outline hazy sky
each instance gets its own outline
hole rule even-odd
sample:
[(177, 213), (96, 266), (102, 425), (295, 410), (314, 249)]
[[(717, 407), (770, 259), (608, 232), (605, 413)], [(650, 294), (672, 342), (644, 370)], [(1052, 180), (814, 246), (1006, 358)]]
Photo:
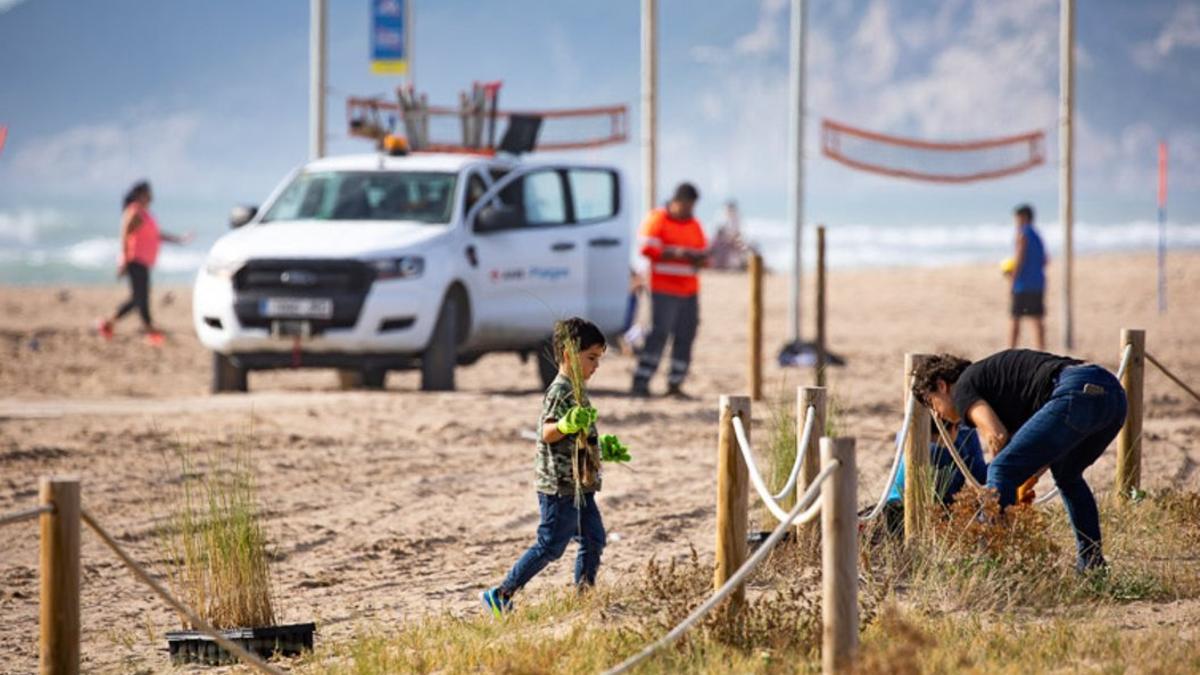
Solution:
[[(46, 229), (75, 227), (71, 219), (85, 213), (114, 223), (119, 196), (134, 179), (148, 176), (156, 185), (159, 211), (203, 235), (219, 233), (231, 204), (260, 202), (280, 178), (307, 156), (308, 4), (306, 0), (205, 1), (123, 0), (0, 0), (0, 123), (9, 126), (8, 142), (0, 155), (0, 242), (38, 240)], [(834, 224), (971, 224), (1008, 221), (1013, 204), (1030, 200), (1046, 222), (1056, 219), (1057, 181), (1058, 4), (1052, 0), (902, 2), (809, 0), (807, 219)], [(1078, 3), (1077, 219), (1100, 224), (1154, 219), (1156, 141), (1165, 137), (1172, 147), (1172, 220), (1200, 223), (1200, 1), (1089, 0)], [(787, 189), (788, 1), (704, 3), (661, 0), (661, 192), (683, 177), (697, 182), (703, 194), (702, 215), (713, 215), (722, 199), (737, 198), (749, 217), (777, 220), (785, 217)], [(473, 80), (504, 80), (501, 105), (526, 108), (626, 103), (636, 132), (639, 85), (639, 3), (635, 0), (597, 2), (416, 0), (415, 78), (434, 102), (450, 102)], [(932, 186), (859, 174), (822, 158), (815, 142), (822, 116), (886, 132), (937, 140), (967, 139), (1040, 129), (1047, 132), (1048, 164), (1022, 176), (970, 187)], [(344, 96), (391, 94), (399, 80), (369, 74), (367, 0), (330, 0), (329, 147), (332, 153), (368, 151), (368, 143), (345, 137)], [(634, 187), (640, 179), (637, 144), (633, 142), (591, 157), (623, 164)]]

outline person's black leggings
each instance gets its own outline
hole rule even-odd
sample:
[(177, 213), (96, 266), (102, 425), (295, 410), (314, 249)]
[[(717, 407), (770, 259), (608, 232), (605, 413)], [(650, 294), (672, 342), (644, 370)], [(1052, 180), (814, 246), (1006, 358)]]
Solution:
[(150, 273), (148, 268), (141, 263), (131, 262), (126, 264), (126, 269), (130, 282), (131, 296), (117, 311), (116, 318), (119, 319), (134, 309), (138, 309), (146, 328), (152, 325), (150, 310)]

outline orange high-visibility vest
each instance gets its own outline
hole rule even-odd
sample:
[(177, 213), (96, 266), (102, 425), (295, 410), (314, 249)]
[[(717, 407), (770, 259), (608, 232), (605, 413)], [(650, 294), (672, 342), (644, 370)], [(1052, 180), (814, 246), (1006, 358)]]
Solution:
[(702, 252), (707, 249), (707, 241), (699, 221), (694, 218), (679, 220), (672, 218), (666, 209), (654, 209), (648, 215), (642, 227), (640, 246), (640, 253), (650, 260), (650, 286), (652, 292), (687, 297), (696, 295), (699, 291), (699, 278), (698, 269), (690, 263), (682, 260), (663, 260), (663, 248), (672, 247)]

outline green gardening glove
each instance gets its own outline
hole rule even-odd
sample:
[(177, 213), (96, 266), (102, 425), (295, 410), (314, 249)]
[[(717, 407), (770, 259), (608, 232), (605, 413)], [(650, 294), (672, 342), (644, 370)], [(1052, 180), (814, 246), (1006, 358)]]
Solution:
[(606, 434), (600, 437), (599, 441), (599, 445), (601, 453), (601, 461), (622, 463), (631, 461), (631, 457), (627, 446), (620, 442), (616, 435)]
[(597, 418), (597, 409), (590, 407), (572, 406), (556, 424), (556, 429), (561, 433), (567, 436), (575, 434), (579, 432), (588, 430)]

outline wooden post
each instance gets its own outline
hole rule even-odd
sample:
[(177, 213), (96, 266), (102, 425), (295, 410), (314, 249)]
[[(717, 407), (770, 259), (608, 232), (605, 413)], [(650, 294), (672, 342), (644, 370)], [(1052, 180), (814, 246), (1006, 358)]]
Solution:
[[(718, 459), (716, 533), (716, 563), (714, 575), (714, 589), (718, 589), (741, 567), (747, 557), (748, 471), (740, 453), (732, 424), (732, 416), (740, 414), (749, 439), (750, 434), (750, 399), (746, 397), (722, 396), (720, 400), (720, 425), (718, 439)], [(736, 589), (730, 598), (735, 608), (743, 603), (745, 595), (743, 586)]]
[(825, 438), (820, 441), (822, 466), (836, 460), (841, 464), (822, 486), (822, 526), (823, 640), (822, 653), (823, 673), (830, 674), (847, 671), (852, 667), (858, 647), (859, 620), (857, 599), (858, 583), (857, 566), (858, 550), (857, 487), (854, 438)]
[(44, 675), (78, 674), (80, 667), (80, 485), (77, 477), (52, 477), (40, 479), (39, 504), (55, 509), (40, 516), (40, 672)]
[[(905, 482), (903, 495), (904, 509), (904, 539), (908, 543), (920, 535), (924, 528), (931, 499), (931, 482), (929, 449), (931, 421), (927, 409), (918, 403), (914, 410), (907, 436), (904, 441)], [(905, 357), (904, 384), (905, 410), (912, 395), (911, 386), (913, 373), (916, 368), (932, 357), (926, 354), (908, 353)]]
[(1123, 329), (1121, 333), (1121, 349), (1122, 357), (1126, 345), (1132, 345), (1129, 363), (1123, 375), (1121, 383), (1126, 393), (1128, 405), (1125, 422), (1117, 435), (1117, 460), (1115, 482), (1116, 491), (1121, 499), (1128, 499), (1132, 489), (1140, 488), (1140, 481), (1145, 360), (1145, 330)]
[[(799, 387), (797, 394), (797, 453), (804, 450), (800, 445), (807, 410), (811, 405), (814, 409), (814, 419), (813, 430), (796, 490), (797, 501), (808, 490), (820, 469), (819, 439), (825, 435), (827, 412), (827, 390), (822, 387)], [(802, 550), (810, 550), (815, 552), (818, 541), (815, 519), (812, 523), (797, 525), (797, 541), (801, 543)]]
[(754, 401), (762, 401), (762, 353), (763, 331), (763, 293), (762, 286), (763, 280), (762, 257), (756, 252), (752, 252), (749, 259), (750, 294), (749, 361), (749, 380), (751, 396)]
[(825, 226), (820, 224), (817, 228), (816, 296), (816, 359), (815, 363), (816, 375), (815, 379), (817, 386), (822, 387), (826, 386), (826, 294)]

